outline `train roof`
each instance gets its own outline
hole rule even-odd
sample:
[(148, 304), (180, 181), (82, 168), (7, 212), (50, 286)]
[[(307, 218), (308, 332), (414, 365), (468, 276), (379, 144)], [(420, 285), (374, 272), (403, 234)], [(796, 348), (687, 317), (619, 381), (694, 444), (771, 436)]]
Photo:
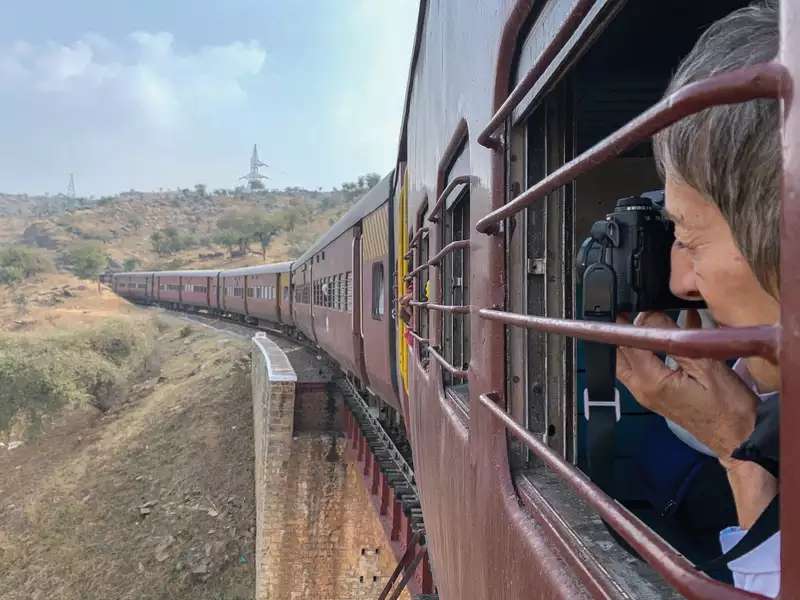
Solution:
[(221, 270), (222, 276), (234, 276), (245, 275), (264, 274), (290, 272), (292, 264), (290, 260), (285, 262), (253, 266), (226, 270)]
[(320, 250), (324, 248), (365, 217), (386, 202), (390, 196), (394, 171), (390, 171), (386, 176), (360, 199), (322, 236), (299, 258), (293, 262), (299, 266)]
[(191, 270), (169, 271), (155, 271), (154, 274), (160, 276), (171, 276), (186, 277), (190, 276), (201, 277), (209, 277), (216, 276), (222, 269), (206, 269), (204, 270)]
[(134, 272), (118, 272), (112, 273), (112, 277), (125, 276), (135, 276), (150, 275), (155, 272), (149, 271), (136, 271)]

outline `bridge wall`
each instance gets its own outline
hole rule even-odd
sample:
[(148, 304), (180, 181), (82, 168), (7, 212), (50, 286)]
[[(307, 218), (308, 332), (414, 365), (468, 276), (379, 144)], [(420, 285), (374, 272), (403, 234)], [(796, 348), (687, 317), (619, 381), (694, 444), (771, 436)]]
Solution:
[(374, 600), (381, 592), (396, 563), (361, 479), (358, 468), (345, 460), (345, 439), (341, 436), (342, 407), (328, 395), (325, 381), (300, 381), (286, 355), (275, 343), (262, 333), (253, 338), (252, 369), (255, 451), (256, 517), (256, 600), (287, 600), (295, 598), (312, 598), (320, 600)]

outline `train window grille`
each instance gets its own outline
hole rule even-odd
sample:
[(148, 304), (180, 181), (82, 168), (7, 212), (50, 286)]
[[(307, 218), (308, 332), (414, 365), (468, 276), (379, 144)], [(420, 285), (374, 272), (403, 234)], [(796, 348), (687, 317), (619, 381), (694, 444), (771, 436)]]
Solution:
[[(425, 303), (429, 301), (429, 291), (430, 273), (429, 268), (424, 268), (417, 273), (414, 291), (417, 301), (421, 303)], [(417, 334), (423, 339), (429, 339), (430, 335), (430, 312), (425, 305), (421, 304), (416, 307), (417, 311)], [(430, 261), (430, 237), (428, 232), (424, 232), (420, 236), (417, 255), (419, 260), (416, 269)], [(427, 344), (418, 344), (419, 358), (425, 368), (428, 366), (430, 357), (429, 348)], [(422, 213), (422, 219), (427, 211), (425, 208)]]
[(352, 274), (351, 270), (345, 273), (345, 310), (348, 312), (352, 312), (353, 306), (353, 295)]
[[(603, 214), (607, 212), (598, 193), (610, 180), (589, 176), (599, 169), (609, 167), (606, 175), (617, 176), (623, 170), (610, 163), (620, 158), (640, 157), (651, 135), (677, 121), (713, 105), (754, 100), (760, 98), (781, 98), (787, 84), (787, 68), (775, 61), (724, 73), (688, 85), (665, 99), (651, 98), (649, 110), (633, 109), (637, 118), (593, 114), (581, 121), (580, 112), (566, 120), (552, 137), (546, 120), (538, 141), (544, 141), (544, 164), (534, 168), (536, 148), (529, 145), (525, 163), (530, 169), (522, 181), (506, 173), (510, 186), (509, 200), (504, 204), (495, 199), (494, 210), (477, 221), (476, 231), (485, 235), (510, 237), (524, 218), (539, 218), (545, 239), (557, 224), (563, 236), (546, 245), (546, 254), (515, 263), (506, 262), (506, 269), (515, 264), (527, 274), (545, 275), (545, 281), (562, 276), (561, 314), (545, 305), (538, 313), (523, 303), (500, 309), (496, 307), (476, 311), (487, 327), (494, 322), (506, 327), (506, 344), (509, 330), (519, 328), (551, 338), (565, 338), (635, 347), (653, 351), (721, 359), (758, 355), (774, 361), (779, 351), (796, 345), (795, 335), (781, 334), (781, 325), (719, 330), (643, 330), (627, 325), (589, 323), (570, 319), (575, 308), (571, 268), (575, 246), (588, 231), (583, 220), (589, 224), (597, 218), (580, 212), (586, 204)], [(654, 532), (602, 491), (573, 465), (569, 448), (551, 444), (546, 431), (533, 427), (513, 406), (507, 389), (479, 395), (479, 402), (503, 425), (513, 438), (526, 447), (540, 466), (546, 467), (622, 537), (667, 582), (688, 598), (728, 597), (737, 598), (752, 597), (705, 576)], [(506, 147), (501, 134), (514, 127), (513, 118), (522, 113), (521, 103), (531, 95), (540, 108), (559, 96), (558, 87), (542, 81), (544, 73), (559, 72), (551, 63), (566, 53), (562, 52), (593, 3), (589, 0), (578, 0), (558, 30), (550, 33), (543, 49), (538, 47), (532, 64), (477, 138), (480, 145), (519, 159), (512, 134)], [(596, 79), (575, 94), (570, 110), (580, 111), (583, 98), (602, 92)], [(637, 188), (613, 195), (619, 197), (647, 190), (641, 187), (641, 169), (627, 168)], [(642, 17), (632, 9), (617, 16), (609, 29), (624, 15), (635, 20), (632, 29), (653, 32), (642, 24)], [(567, 383), (574, 375), (574, 365), (561, 383), (563, 407), (575, 393)], [(798, 14), (789, 2), (783, 2), (784, 26), (790, 27)], [(564, 81), (574, 86), (583, 61), (595, 51), (593, 46)], [(702, 7), (723, 12), (716, 16), (696, 16), (708, 24), (732, 8), (710, 4)], [(552, 252), (566, 268), (566, 272), (554, 272), (546, 256)], [(649, 58), (636, 75), (651, 76), (656, 66)], [(694, 41), (697, 29), (681, 24), (693, 38), (678, 55), (682, 57)], [(531, 480), (537, 494), (547, 495), (555, 486), (538, 486)], [(606, 98), (598, 107), (621, 106), (617, 98)], [(556, 201), (563, 208), (556, 218), (547, 213)], [(663, 70), (660, 91), (665, 85), (674, 63)], [(638, 57), (618, 50), (610, 55), (629, 60)], [(608, 77), (607, 60), (593, 72)], [(795, 218), (783, 195), (783, 212)], [(782, 44), (794, 45), (793, 37), (784, 33)], [(662, 26), (672, 36), (683, 28)], [(782, 268), (786, 271), (787, 252), (782, 252)], [(587, 131), (597, 134), (594, 140), (585, 139)], [(581, 189), (592, 194), (591, 198), (579, 196)], [(597, 559), (607, 560), (613, 547)], [(543, 89), (549, 93), (543, 100), (537, 96)], [(789, 191), (793, 190), (791, 178), (785, 176)], [(552, 116), (558, 121), (564, 114), (556, 111)], [(507, 271), (506, 282), (517, 275)], [(620, 35), (636, 48), (636, 41)], [(786, 149), (800, 141), (792, 138)], [(572, 122), (577, 123), (575, 132), (569, 129)], [(659, 3), (646, 4), (656, 10)]]
[(385, 285), (384, 266), (382, 262), (375, 262), (372, 266), (372, 300), (371, 315), (374, 320), (382, 320), (385, 312)]
[[(442, 303), (447, 306), (469, 306), (469, 256), (466, 248), (460, 248), (444, 255), (441, 264)], [(468, 368), (470, 357), (469, 314), (448, 311), (443, 313), (442, 324), (442, 353), (445, 361), (458, 369), (464, 370)], [(445, 212), (443, 222), (443, 239), (445, 247), (454, 242), (468, 240), (470, 232), (470, 194), (467, 186)], [(445, 370), (443, 374), (445, 386), (449, 388), (463, 401), (468, 401), (468, 387), (464, 378)]]

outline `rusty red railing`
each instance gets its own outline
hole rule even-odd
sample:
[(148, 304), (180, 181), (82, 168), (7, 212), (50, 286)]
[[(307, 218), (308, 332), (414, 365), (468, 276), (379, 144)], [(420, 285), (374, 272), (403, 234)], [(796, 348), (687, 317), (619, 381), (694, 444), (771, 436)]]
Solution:
[(409, 301), (407, 305), (443, 312), (466, 314), (470, 312), (472, 308), (471, 305), (445, 305), (424, 301)]
[(787, 70), (779, 63), (771, 62), (756, 65), (721, 74), (684, 86), (621, 128), (571, 161), (567, 163), (509, 202), (481, 218), (475, 226), (479, 233), (492, 234), (498, 231), (500, 222), (529, 206), (547, 194), (681, 119), (715, 105), (738, 103), (761, 98), (778, 98), (787, 80)]
[(470, 175), (463, 175), (455, 177), (451, 180), (439, 196), (436, 202), (431, 209), (428, 219), (429, 221), (434, 223), (438, 222), (439, 214), (442, 210), (447, 199), (457, 186), (471, 183), (472, 179)]
[(463, 379), (468, 378), (468, 370), (459, 368), (450, 363), (440, 354), (435, 346), (429, 343), (428, 348), (429, 353), (434, 359), (437, 362), (449, 373), (455, 377)]
[[(384, 588), (378, 598), (378, 600), (386, 600), (391, 592), (395, 582), (400, 575), (406, 568), (409, 565), (414, 562), (417, 553), (417, 546), (422, 536), (422, 531), (416, 531), (412, 536), (401, 559), (397, 564), (395, 569), (385, 585)], [(407, 582), (400, 584), (399, 588), (401, 592)], [(398, 596), (393, 594), (392, 599)]]
[(490, 149), (499, 149), (501, 145), (500, 141), (493, 137), (495, 132), (525, 97), (561, 50), (580, 25), (583, 19), (597, 0), (580, 0), (566, 17), (550, 43), (541, 53), (534, 64), (516, 86), (493, 116), (486, 127), (478, 136), (478, 143)]
[(589, 480), (587, 476), (519, 424), (498, 405), (499, 396), (483, 394), (478, 397), (480, 402), (493, 416), (503, 423), (506, 429), (527, 447), (557, 476), (572, 488), (579, 496), (596, 510), (600, 517), (624, 538), (639, 555), (643, 558), (677, 590), (688, 597), (709, 600), (731, 600), (764, 599), (759, 595), (736, 590), (727, 584), (714, 580), (696, 569), (691, 563), (636, 517)]
[(414, 234), (408, 244), (409, 249), (404, 256), (407, 260), (413, 256), (413, 252), (417, 243), (421, 240), (422, 236), (429, 231), (429, 227), (420, 227)]
[(777, 326), (767, 326), (697, 330), (644, 328), (630, 325), (541, 317), (488, 309), (479, 309), (479, 316), (485, 319), (541, 331), (577, 337), (583, 340), (627, 346), (692, 358), (713, 358), (721, 360), (751, 356), (759, 356), (776, 361), (781, 332)]
[(441, 250), (426, 262), (420, 265), (408, 273), (404, 279), (409, 282), (416, 275), (427, 268), (438, 265), (445, 256), (457, 250), (469, 248), (470, 244), (469, 238), (464, 240), (457, 240), (448, 244)]

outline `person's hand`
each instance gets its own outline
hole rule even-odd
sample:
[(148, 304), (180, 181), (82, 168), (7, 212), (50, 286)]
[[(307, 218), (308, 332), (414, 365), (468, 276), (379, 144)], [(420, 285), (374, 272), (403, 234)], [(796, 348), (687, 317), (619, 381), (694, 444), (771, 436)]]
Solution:
[[(673, 356), (679, 368), (672, 370), (651, 351), (619, 346), (617, 353), (617, 377), (631, 392), (640, 404), (680, 425), (715, 452), (725, 466), (731, 454), (750, 434), (754, 428), (758, 398), (724, 362), (708, 359), (693, 359)], [(639, 313), (634, 325), (645, 327), (677, 328), (675, 322), (663, 313)], [(690, 310), (687, 316), (687, 328), (699, 327), (699, 314)]]

